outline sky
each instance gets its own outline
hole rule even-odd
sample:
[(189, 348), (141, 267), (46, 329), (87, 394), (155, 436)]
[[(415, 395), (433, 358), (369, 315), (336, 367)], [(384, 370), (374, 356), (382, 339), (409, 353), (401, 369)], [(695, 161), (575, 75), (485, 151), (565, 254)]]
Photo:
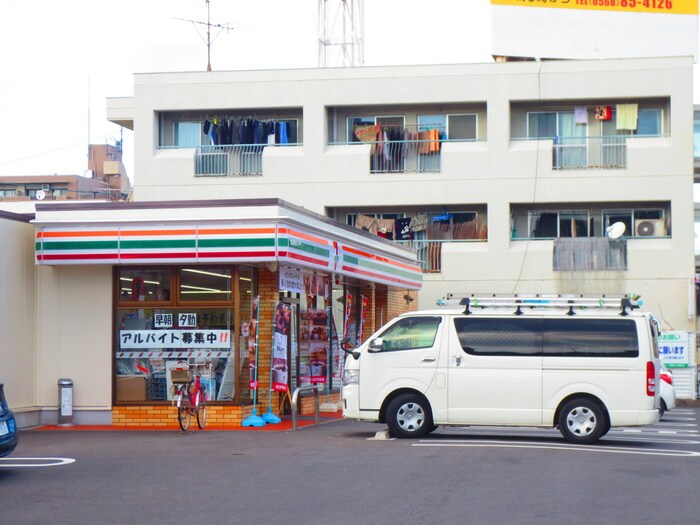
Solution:
[[(87, 143), (101, 144), (124, 140), (124, 164), (133, 183), (133, 133), (106, 121), (106, 98), (133, 95), (133, 74), (150, 72), (205, 71), (207, 63), (206, 26), (192, 22), (207, 20), (206, 0), (2, 0), (0, 7), (0, 175), (82, 175), (87, 168)], [(366, 66), (438, 63), (492, 63), (491, 52), (491, 6), (489, 0), (368, 0), (364, 1), (364, 62)], [(211, 62), (213, 70), (312, 68), (318, 66), (318, 0), (210, 0), (210, 22), (231, 28), (226, 30), (212, 29)], [(700, 103), (700, 78), (695, 71), (695, 103)]]

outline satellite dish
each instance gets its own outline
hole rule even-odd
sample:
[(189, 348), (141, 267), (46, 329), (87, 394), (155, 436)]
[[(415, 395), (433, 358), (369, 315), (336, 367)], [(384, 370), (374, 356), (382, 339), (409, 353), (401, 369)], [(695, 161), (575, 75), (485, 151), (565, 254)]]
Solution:
[(626, 228), (625, 224), (622, 222), (616, 222), (610, 226), (606, 230), (607, 234), (610, 239), (617, 239), (621, 237), (624, 233)]
[(37, 200), (43, 200), (46, 196), (46, 195), (45, 191), (40, 189), (41, 190), (37, 190), (35, 196)]

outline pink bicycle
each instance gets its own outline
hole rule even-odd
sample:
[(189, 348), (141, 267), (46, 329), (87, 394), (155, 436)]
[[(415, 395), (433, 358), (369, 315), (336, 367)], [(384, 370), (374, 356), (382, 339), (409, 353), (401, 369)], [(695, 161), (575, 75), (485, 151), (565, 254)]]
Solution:
[(178, 421), (180, 428), (184, 431), (188, 430), (193, 415), (196, 419), (199, 430), (205, 428), (206, 421), (207, 397), (207, 392), (206, 385), (202, 380), (202, 371), (203, 367), (210, 367), (209, 363), (202, 365), (197, 364), (193, 365), (184, 364), (181, 368), (173, 368), (171, 371), (171, 377), (174, 388), (173, 404), (177, 406), (178, 410)]

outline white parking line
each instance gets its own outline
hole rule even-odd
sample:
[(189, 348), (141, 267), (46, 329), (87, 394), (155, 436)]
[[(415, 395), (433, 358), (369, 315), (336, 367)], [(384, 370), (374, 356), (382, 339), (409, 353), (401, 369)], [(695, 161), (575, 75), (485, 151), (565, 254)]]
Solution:
[(0, 468), (26, 468), (43, 467), (67, 465), (75, 462), (75, 459), (71, 458), (49, 457), (8, 457), (4, 458), (0, 458)]
[(441, 441), (439, 442), (421, 442), (411, 445), (414, 447), (473, 447), (496, 448), (513, 448), (536, 449), (593, 452), (624, 454), (658, 456), (687, 457), (700, 457), (700, 451), (673, 450), (669, 449), (643, 450), (623, 447), (605, 446), (581, 446), (565, 444), (555, 445), (548, 443), (539, 443), (535, 442), (526, 444), (500, 441)]

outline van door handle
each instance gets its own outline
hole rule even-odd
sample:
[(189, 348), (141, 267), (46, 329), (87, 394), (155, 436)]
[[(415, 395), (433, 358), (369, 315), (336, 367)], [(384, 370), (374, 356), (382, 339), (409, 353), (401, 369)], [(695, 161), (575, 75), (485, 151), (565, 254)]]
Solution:
[(461, 356), (457, 356), (456, 359), (456, 366), (461, 366), (462, 357)]
[(436, 360), (436, 358), (434, 357), (428, 357), (430, 358), (425, 358), (421, 361), (424, 362), (435, 362)]

